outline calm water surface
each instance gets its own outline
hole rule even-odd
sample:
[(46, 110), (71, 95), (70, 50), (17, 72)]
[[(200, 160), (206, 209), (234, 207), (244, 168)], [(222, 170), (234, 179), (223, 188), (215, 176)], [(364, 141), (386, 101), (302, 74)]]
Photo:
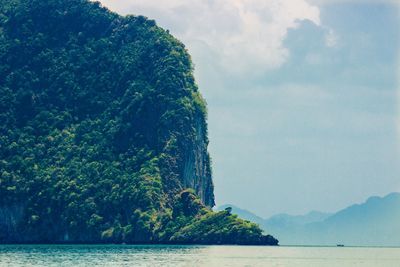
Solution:
[(213, 267), (228, 266), (254, 266), (309, 267), (400, 267), (400, 248), (361, 248), (311, 247), (263, 247), (241, 246), (141, 246), (119, 245), (0, 245), (0, 266), (72, 266), (76, 267), (83, 266), (149, 266), (153, 267), (162, 266), (209, 266)]

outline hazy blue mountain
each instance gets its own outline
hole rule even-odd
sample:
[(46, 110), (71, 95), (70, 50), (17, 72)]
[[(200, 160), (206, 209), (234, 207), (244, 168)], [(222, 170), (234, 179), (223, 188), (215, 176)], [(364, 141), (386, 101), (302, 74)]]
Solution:
[(393, 193), (383, 197), (371, 197), (364, 203), (351, 206), (338, 212), (321, 222), (305, 225), (305, 232), (306, 236), (299, 235), (298, 241), (305, 244), (313, 244), (331, 245), (337, 243), (342, 243), (348, 245), (381, 246), (400, 246), (400, 193)]
[(232, 213), (238, 215), (240, 218), (254, 222), (264, 227), (264, 229), (285, 229), (290, 226), (290, 227), (294, 227), (300, 225), (304, 225), (308, 223), (312, 223), (322, 221), (332, 215), (331, 213), (325, 213), (317, 211), (312, 211), (305, 215), (299, 215), (295, 216), (287, 214), (278, 214), (271, 217), (267, 219), (265, 219), (247, 210), (243, 209), (231, 204), (226, 204), (217, 207), (216, 210), (220, 211), (224, 210), (229, 207), (232, 208)]
[(314, 211), (302, 216), (293, 216), (286, 214), (278, 214), (267, 219), (263, 219), (256, 215), (250, 212), (231, 205), (226, 205), (219, 207), (220, 210), (228, 206), (232, 207), (232, 212), (245, 219), (258, 223), (267, 232), (272, 234), (277, 237), (282, 245), (330, 245), (343, 244), (349, 246), (400, 246), (400, 193), (393, 193), (383, 197), (372, 197), (362, 204), (356, 204), (348, 207), (333, 214), (325, 213)]
[(331, 213), (327, 213), (316, 211), (312, 211), (304, 215), (299, 215), (295, 216), (287, 214), (281, 214), (275, 215), (266, 220), (264, 220), (264, 224), (274, 226), (285, 226), (300, 225), (304, 225), (309, 223), (313, 223), (322, 221), (332, 215)]

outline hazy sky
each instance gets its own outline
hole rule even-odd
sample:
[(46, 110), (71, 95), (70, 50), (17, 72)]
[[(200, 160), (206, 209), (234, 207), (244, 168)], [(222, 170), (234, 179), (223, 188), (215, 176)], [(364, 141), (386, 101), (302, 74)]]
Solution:
[(194, 60), (196, 71), (195, 76), (208, 103), (209, 117), (210, 152), (212, 157), (216, 199), (218, 205), (230, 203), (255, 212), (264, 217), (277, 213), (301, 214), (312, 210), (335, 211), (355, 202), (361, 202), (371, 195), (383, 195), (400, 189), (399, 89), (400, 79), (400, 10), (395, 1), (384, 0), (158, 0), (101, 0), (104, 5), (121, 14), (144, 15), (153, 19), (185, 43)]

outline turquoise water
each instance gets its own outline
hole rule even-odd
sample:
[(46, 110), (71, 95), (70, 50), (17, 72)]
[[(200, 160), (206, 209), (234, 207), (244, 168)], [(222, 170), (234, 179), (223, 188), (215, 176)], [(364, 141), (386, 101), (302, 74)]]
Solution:
[(234, 266), (320, 267), (400, 267), (400, 248), (354, 248), (346, 247), (342, 248), (332, 247), (264, 247), (242, 246), (141, 246), (119, 245), (0, 245), (0, 266), (72, 266), (76, 267), (83, 266), (149, 266), (153, 267), (162, 266), (205, 266), (209, 267)]

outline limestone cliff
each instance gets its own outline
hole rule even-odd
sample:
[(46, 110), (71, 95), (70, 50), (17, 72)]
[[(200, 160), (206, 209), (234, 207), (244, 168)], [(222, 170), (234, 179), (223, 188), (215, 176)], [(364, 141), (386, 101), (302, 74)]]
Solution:
[(0, 205), (0, 240), (18, 240), (22, 239), (21, 235), (18, 230), (18, 225), (21, 221), (24, 213), (24, 209), (23, 205), (22, 205), (12, 204), (14, 205), (9, 205), (1, 207)]
[(214, 204), (214, 198), (207, 133), (206, 106), (193, 77), (193, 63), (184, 45), (153, 21), (141, 16), (121, 16), (111, 12), (98, 3), (84, 0), (0, 0), (0, 242), (64, 243), (190, 243), (192, 239), (200, 243), (228, 243), (265, 244), (274, 239), (264, 237), (257, 226), (243, 221), (226, 212), (214, 214), (210, 209)]
[[(106, 239), (118, 229), (132, 240), (145, 242), (155, 238), (155, 226), (161, 215), (174, 208), (176, 195), (188, 188), (193, 189), (205, 206), (213, 207), (214, 199), (209, 156), (207, 150), (207, 129), (205, 104), (194, 81), (192, 62), (183, 44), (146, 17), (122, 17), (86, 0), (24, 0), (2, 1), (0, 13), (1, 64), (0, 93), (1, 144), (0, 179), (0, 224), (9, 237), (14, 235), (22, 224), (33, 242), (37, 237), (46, 240), (83, 241)], [(18, 203), (25, 203), (16, 209)]]
[(185, 162), (183, 170), (183, 185), (187, 188), (193, 188), (202, 201), (206, 206), (213, 207), (215, 204), (214, 199), (212, 175), (211, 174), (210, 157), (207, 149), (208, 143), (205, 118), (199, 114), (195, 120), (194, 126), (195, 132), (195, 136), (192, 145), (185, 149)]

